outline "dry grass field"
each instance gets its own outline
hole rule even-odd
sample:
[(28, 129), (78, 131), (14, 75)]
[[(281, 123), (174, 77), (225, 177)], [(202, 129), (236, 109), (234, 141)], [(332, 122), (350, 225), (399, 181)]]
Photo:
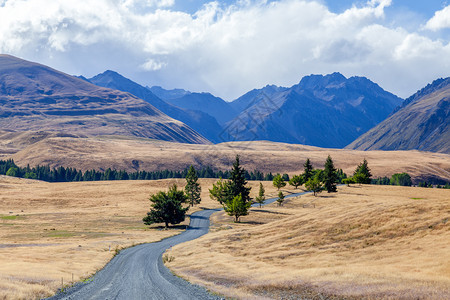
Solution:
[[(130, 181), (51, 183), (0, 176), (0, 299), (37, 299), (53, 294), (61, 285), (61, 280), (66, 284), (76, 281), (86, 278), (102, 267), (113, 257), (116, 248), (121, 248), (144, 242), (152, 242), (181, 232), (182, 227), (163, 231), (159, 225), (146, 226), (141, 222), (149, 208), (149, 195), (160, 190), (165, 190), (175, 182), (179, 187), (184, 187), (185, 179), (176, 179), (152, 181)], [(203, 201), (199, 207), (210, 208), (219, 207), (218, 203), (209, 199), (208, 189), (215, 179), (201, 179)], [(274, 193), (274, 189), (269, 182), (264, 182), (268, 191)], [(257, 192), (258, 182), (252, 182), (253, 193)], [(198, 206), (188, 212), (197, 211)], [(189, 222), (188, 217), (184, 224)]]
[(317, 198), (310, 194), (290, 199), (281, 207), (271, 204), (262, 208), (252, 208), (250, 215), (242, 218), (242, 224), (235, 224), (230, 217), (221, 212), (212, 215), (212, 232), (197, 240), (173, 247), (168, 253), (174, 260), (167, 264), (175, 273), (195, 283), (203, 284), (213, 291), (232, 297), (248, 299), (255, 298), (297, 299), (305, 297), (315, 299), (331, 298), (402, 299), (450, 299), (450, 190), (384, 186), (341, 186), (336, 194), (321, 193)]
[(33, 133), (23, 133), (19, 134), (5, 134), (0, 142), (0, 158), (12, 158), (21, 166), (32, 165), (43, 165), (73, 167), (84, 170), (113, 168), (119, 170), (135, 171), (136, 169), (151, 171), (166, 169), (181, 170), (192, 164), (196, 167), (211, 166), (220, 170), (229, 170), (237, 154), (241, 155), (241, 163), (248, 170), (258, 169), (263, 172), (276, 172), (292, 174), (299, 174), (302, 170), (302, 165), (308, 157), (316, 168), (322, 168), (327, 156), (331, 154), (336, 167), (343, 169), (347, 174), (351, 174), (359, 163), (366, 158), (374, 176), (390, 176), (394, 173), (401, 172), (407, 172), (417, 181), (432, 177), (437, 177), (450, 182), (450, 154), (413, 151), (362, 151), (320, 148), (309, 146), (260, 141), (248, 142), (232, 142), (213, 145), (203, 145), (172, 143), (141, 138), (119, 137), (94, 137), (88, 138), (58, 137), (53, 134)]

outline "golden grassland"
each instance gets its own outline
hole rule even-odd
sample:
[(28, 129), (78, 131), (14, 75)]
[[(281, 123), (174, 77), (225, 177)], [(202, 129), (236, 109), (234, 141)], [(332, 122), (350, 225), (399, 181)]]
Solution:
[[(0, 299), (37, 299), (54, 294), (63, 281), (64, 285), (87, 278), (103, 266), (113, 257), (115, 250), (145, 242), (152, 242), (182, 232), (183, 226), (165, 230), (158, 224), (150, 226), (143, 225), (142, 219), (149, 209), (149, 195), (160, 190), (167, 190), (169, 186), (175, 183), (180, 187), (184, 187), (185, 179), (174, 179), (151, 181), (127, 181), (52, 183), (0, 176)], [(203, 202), (198, 206), (206, 208), (214, 208), (219, 207), (218, 203), (209, 199), (208, 190), (216, 179), (201, 179)], [(258, 182), (252, 182), (253, 193), (257, 192)], [(264, 182), (268, 190), (274, 190), (270, 182)], [(195, 207), (188, 212), (193, 212), (201, 208)], [(188, 224), (188, 219), (182, 225)]]
[(196, 167), (210, 166), (219, 170), (228, 170), (234, 161), (236, 154), (240, 154), (242, 166), (248, 170), (258, 170), (264, 172), (287, 173), (291, 175), (301, 173), (303, 169), (303, 164), (306, 159), (310, 158), (315, 168), (322, 168), (328, 155), (332, 156), (335, 166), (344, 170), (347, 174), (351, 174), (362, 160), (366, 157), (374, 177), (390, 176), (395, 173), (407, 172), (417, 181), (432, 177), (437, 177), (450, 182), (450, 154), (415, 151), (359, 151), (344, 149), (330, 149), (264, 141), (240, 142), (231, 142), (214, 145), (182, 144), (139, 138), (112, 136), (83, 138), (57, 137), (50, 136), (45, 138), (39, 137), (32, 139), (33, 135), (11, 140), (6, 139), (0, 142), (0, 158), (12, 158), (21, 166), (32, 165), (43, 165), (73, 167), (83, 170), (112, 168), (119, 170), (135, 171), (137, 166), (140, 170), (152, 171), (165, 169), (174, 170), (181, 170), (192, 164)]
[(223, 212), (213, 214), (210, 233), (199, 239), (173, 247), (167, 254), (174, 259), (166, 265), (175, 273), (192, 282), (204, 285), (213, 291), (232, 297), (247, 299), (260, 298), (294, 299), (303, 297), (319, 299), (323, 297), (335, 298), (450, 299), (450, 190), (387, 186), (355, 185), (350, 187), (342, 186), (336, 194), (321, 193), (317, 198), (310, 194), (290, 199), (281, 207), (271, 204), (262, 208), (252, 208), (250, 214), (242, 218), (242, 224), (236, 224)]

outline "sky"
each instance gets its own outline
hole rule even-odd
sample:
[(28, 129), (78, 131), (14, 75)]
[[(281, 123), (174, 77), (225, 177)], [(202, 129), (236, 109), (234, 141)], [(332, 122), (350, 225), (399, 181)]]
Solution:
[(437, 78), (450, 76), (450, 4), (446, 1), (420, 0), (233, 0), (223, 1), (187, 0), (0, 0), (0, 52), (44, 64), (70, 74), (91, 77), (106, 70), (113, 70), (145, 86), (158, 85), (168, 89), (181, 88), (197, 92), (209, 92), (228, 101), (235, 99), (250, 90), (270, 84), (291, 86), (299, 82), (304, 75), (340, 72), (346, 77), (364, 76), (377, 83), (384, 89), (405, 99)]

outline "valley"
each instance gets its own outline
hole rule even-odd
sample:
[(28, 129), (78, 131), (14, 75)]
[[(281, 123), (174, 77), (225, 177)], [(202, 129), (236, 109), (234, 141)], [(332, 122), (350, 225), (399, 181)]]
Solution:
[[(184, 188), (185, 179), (63, 182), (53, 183), (0, 175), (0, 299), (39, 299), (50, 296), (76, 282), (88, 283), (82, 298), (125, 298), (129, 295), (142, 295), (141, 288), (156, 298), (188, 298), (178, 286), (191, 285), (182, 279), (168, 285), (164, 278), (158, 287), (144, 280), (153, 275), (174, 277), (162, 264), (161, 255), (166, 248), (165, 264), (177, 275), (221, 295), (236, 298), (351, 298), (429, 298), (446, 299), (450, 297), (449, 237), (450, 197), (448, 189), (353, 184), (339, 187), (338, 193), (296, 194), (307, 190), (302, 185), (298, 190), (288, 185), (280, 189), (286, 195), (297, 196), (286, 200), (283, 206), (252, 207), (239, 224), (222, 211), (214, 212), (222, 205), (211, 199), (208, 191), (218, 179), (200, 178), (202, 203), (188, 210), (194, 216), (167, 230), (160, 224), (144, 225), (142, 219), (150, 207), (149, 197), (175, 184)], [(80, 171), (113, 169), (119, 171), (182, 171), (191, 165), (198, 169), (209, 167), (215, 171), (228, 171), (238, 155), (243, 169), (266, 173), (296, 175), (303, 173), (303, 163), (310, 158), (313, 167), (322, 169), (329, 155), (335, 166), (351, 177), (359, 163), (367, 159), (373, 179), (407, 172), (415, 185), (426, 182), (437, 185), (450, 182), (449, 121), (450, 78), (438, 79), (404, 101), (365, 77), (347, 77), (337, 72), (326, 75), (307, 75), (290, 87), (271, 85), (249, 91), (230, 103), (209, 93), (141, 85), (109, 69), (93, 77), (73, 76), (40, 64), (0, 53), (0, 160), (12, 159), (19, 167), (75, 168)], [(277, 197), (278, 192), (271, 181), (263, 181), (267, 199)], [(91, 284), (92, 275), (105, 266), (112, 266), (113, 271)], [(181, 233), (178, 241), (187, 242), (173, 247), (169, 241), (154, 243)], [(128, 285), (116, 278), (125, 268), (130, 275)], [(256, 197), (260, 182), (250, 181), (252, 199)], [(145, 264), (138, 263), (155, 247), (158, 251)], [(117, 256), (121, 249), (143, 243), (153, 243), (132, 248), (122, 256)], [(55, 181), (69, 181), (63, 170)], [(320, 184), (325, 176), (319, 174), (313, 178)], [(242, 193), (232, 199), (237, 206)]]
[(242, 165), (249, 171), (256, 170), (266, 173), (287, 173), (292, 175), (301, 173), (304, 161), (309, 157), (315, 168), (322, 168), (327, 156), (331, 155), (337, 168), (343, 169), (348, 175), (352, 175), (355, 168), (365, 157), (368, 161), (374, 177), (390, 176), (395, 173), (408, 172), (416, 183), (423, 180), (438, 180), (444, 182), (450, 182), (450, 154), (415, 151), (363, 151), (344, 149), (328, 149), (309, 146), (262, 141), (246, 142), (232, 142), (213, 145), (185, 144), (133, 137), (115, 136), (105, 136), (82, 138), (67, 136), (58, 136), (52, 133), (34, 132), (17, 133), (5, 132), (1, 135), (0, 152), (2, 159), (11, 158), (20, 166), (50, 165), (51, 168), (61, 166), (87, 170), (95, 169), (104, 170), (108, 168), (130, 171), (143, 170), (149, 171), (164, 170), (182, 170), (192, 164), (197, 168), (209, 166), (216, 170), (227, 170), (238, 153), (241, 157)]

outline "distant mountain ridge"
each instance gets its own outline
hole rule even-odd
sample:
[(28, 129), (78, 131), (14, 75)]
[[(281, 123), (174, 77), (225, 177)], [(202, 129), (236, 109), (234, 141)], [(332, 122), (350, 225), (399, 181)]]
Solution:
[[(222, 130), (222, 128), (217, 122), (215, 118), (206, 113), (199, 110), (185, 109), (172, 105), (155, 95), (151, 89), (142, 86), (136, 83), (114, 71), (108, 70), (87, 80), (92, 83), (99, 86), (110, 88), (130, 93), (137, 97), (141, 98), (169, 116), (186, 124), (212, 142), (218, 142), (218, 136)], [(168, 91), (165, 94), (164, 89), (160, 88), (155, 90), (164, 95), (185, 95), (191, 93), (183, 90), (174, 90), (175, 92)]]
[(190, 91), (187, 91), (183, 89), (177, 89), (167, 90), (159, 86), (153, 86), (151, 87), (145, 87), (149, 90), (163, 100), (167, 100), (179, 98), (191, 93)]
[(209, 93), (189, 93), (179, 98), (169, 99), (166, 100), (167, 102), (172, 104), (181, 108), (193, 110), (200, 110), (210, 115), (216, 119), (218, 123), (222, 125), (232, 119), (238, 114), (232, 107), (229, 103), (220, 98), (213, 95)]
[(248, 106), (237, 117), (226, 124), (227, 137), (231, 140), (266, 140), (291, 143), (298, 143), (322, 147), (342, 148), (383, 120), (401, 103), (402, 99), (386, 91), (365, 77), (355, 77), (345, 78), (340, 72), (327, 75), (312, 75), (304, 77), (298, 84), (289, 88), (269, 87), (268, 94), (264, 89), (252, 91), (252, 95), (240, 98), (240, 107)]
[(346, 148), (350, 149), (367, 150), (417, 150), (437, 152), (450, 153), (450, 77), (445, 79), (439, 79), (428, 85), (406, 100), (392, 115), (372, 129), (351, 143)]
[(97, 86), (75, 77), (42, 65), (7, 55), (0, 55), (0, 128), (5, 130), (26, 131), (40, 131), (63, 132), (81, 135), (124, 135), (150, 138), (176, 142), (193, 143), (209, 143), (209, 141), (186, 125), (179, 121), (171, 118), (164, 114), (148, 103), (130, 94)]

